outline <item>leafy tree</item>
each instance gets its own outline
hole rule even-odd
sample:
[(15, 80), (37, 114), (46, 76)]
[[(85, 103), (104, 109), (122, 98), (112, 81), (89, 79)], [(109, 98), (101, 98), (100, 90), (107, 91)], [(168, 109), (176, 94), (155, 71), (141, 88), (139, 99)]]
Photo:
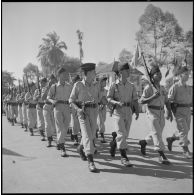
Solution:
[(78, 71), (80, 67), (80, 60), (77, 58), (65, 56), (63, 61), (62, 66), (71, 73), (74, 73)]
[(66, 42), (60, 41), (60, 37), (55, 33), (57, 32), (51, 32), (46, 35), (46, 38), (42, 38), (43, 42), (39, 47), (39, 51), (37, 57), (40, 62), (42, 67), (49, 67), (51, 71), (52, 70), (56, 71), (58, 67), (60, 67), (62, 64), (65, 54), (62, 49), (66, 50), (67, 48), (67, 47), (65, 43)]
[(6, 93), (8, 93), (8, 87), (10, 86), (14, 86), (14, 82), (16, 79), (13, 75), (13, 73), (11, 72), (9, 72), (5, 70), (6, 71), (2, 71), (2, 90), (3, 94)]
[(27, 73), (27, 77), (30, 78), (31, 81), (35, 80), (36, 78), (38, 66), (35, 65), (31, 63), (28, 63), (26, 67), (23, 69), (23, 73), (26, 75)]
[(148, 55), (152, 55), (155, 58), (159, 65), (161, 65), (166, 64), (169, 59), (169, 55), (175, 53), (175, 50), (178, 44), (180, 44), (184, 39), (183, 31), (181, 27), (179, 25), (177, 20), (173, 14), (168, 12), (164, 13), (161, 9), (150, 4), (146, 8), (144, 14), (140, 17), (139, 22), (140, 26), (141, 26), (140, 30), (136, 33), (136, 39), (139, 40), (141, 46), (143, 51)]
[(125, 62), (130, 63), (131, 59), (132, 59), (133, 55), (131, 52), (125, 49), (124, 49), (120, 52), (119, 56), (119, 60), (120, 62), (125, 63)]

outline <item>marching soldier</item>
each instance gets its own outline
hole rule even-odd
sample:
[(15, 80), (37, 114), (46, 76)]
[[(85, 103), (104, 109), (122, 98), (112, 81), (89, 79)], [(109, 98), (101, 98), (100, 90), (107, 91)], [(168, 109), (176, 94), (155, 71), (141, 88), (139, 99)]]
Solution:
[(27, 115), (27, 107), (28, 103), (29, 102), (25, 101), (25, 94), (26, 96), (25, 87), (24, 90), (21, 95), (20, 99), (22, 102), (22, 109), (23, 123), (25, 130), (23, 131), (27, 131), (28, 126)]
[(45, 141), (45, 137), (44, 133), (45, 129), (45, 125), (43, 115), (43, 107), (45, 103), (44, 102), (41, 97), (41, 92), (42, 88), (46, 86), (47, 80), (48, 79), (44, 78), (42, 80), (41, 78), (40, 86), (41, 84), (40, 89), (38, 87), (35, 91), (33, 98), (37, 103), (36, 109), (37, 113), (37, 126), (41, 136), (41, 141)]
[(52, 74), (49, 79), (48, 84), (48, 85), (42, 88), (42, 92), (41, 97), (45, 104), (43, 107), (43, 114), (45, 126), (45, 130), (48, 142), (47, 148), (52, 146), (53, 137), (55, 129), (55, 124), (53, 112), (53, 106), (51, 102), (50, 102), (46, 99), (50, 88), (52, 85), (56, 83), (56, 79), (54, 75)]
[(14, 88), (12, 90), (12, 96), (10, 100), (11, 104), (10, 102), (11, 108), (11, 118), (12, 125), (13, 127), (14, 123), (17, 123), (16, 119), (18, 116), (18, 105), (16, 97), (17, 95), (17, 90), (18, 89)]
[(11, 94), (9, 94), (6, 96), (7, 108), (7, 113), (6, 113), (8, 121), (11, 122), (11, 101), (10, 103), (11, 98)]
[(54, 108), (54, 115), (57, 133), (57, 149), (58, 147), (61, 151), (61, 156), (63, 157), (67, 157), (68, 155), (66, 154), (65, 145), (65, 138), (67, 134), (67, 129), (69, 125), (71, 117), (70, 116), (69, 98), (72, 88), (72, 87), (67, 81), (69, 76), (67, 71), (63, 68), (60, 68), (57, 73), (58, 79), (58, 83), (51, 86), (51, 87), (48, 93), (47, 98), (55, 107)]
[(154, 150), (158, 152), (160, 156), (159, 161), (160, 163), (169, 165), (170, 163), (166, 156), (165, 157), (164, 151), (165, 147), (162, 138), (162, 132), (164, 128), (165, 124), (164, 109), (164, 105), (166, 105), (167, 110), (166, 115), (166, 119), (170, 119), (171, 122), (172, 120), (172, 114), (170, 108), (170, 104), (169, 104), (166, 91), (164, 87), (160, 85), (160, 80), (161, 82), (162, 75), (158, 66), (155, 65), (153, 61), (149, 63), (151, 66), (150, 75), (155, 84), (156, 90), (151, 84), (147, 84), (144, 89), (143, 93), (139, 101), (140, 101), (141, 104), (146, 104), (146, 113), (150, 122), (151, 128), (151, 130), (145, 139), (139, 141), (139, 145), (141, 145), (141, 153), (146, 156), (146, 147), (147, 143), (151, 140), (153, 140), (154, 146)]
[(24, 125), (23, 127), (23, 121), (22, 108), (22, 104), (23, 102), (21, 98), (22, 92), (21, 94), (20, 88), (20, 86), (18, 92), (18, 93), (16, 97), (16, 98), (18, 105), (18, 121), (21, 125), (23, 129)]
[(106, 108), (107, 100), (106, 98), (107, 94), (107, 90), (105, 89), (107, 77), (104, 77), (100, 79), (100, 103), (98, 108), (98, 112), (97, 123), (99, 132), (101, 136), (101, 143), (106, 143), (104, 136), (105, 130), (106, 113)]
[(37, 101), (33, 100), (33, 95), (36, 89), (36, 86), (32, 81), (31, 86), (29, 86), (30, 90), (25, 94), (25, 101), (28, 103), (27, 108), (27, 118), (28, 126), (30, 133), (31, 137), (32, 136), (34, 135), (33, 130), (34, 126), (35, 127), (37, 115), (36, 117), (36, 102)]
[(116, 106), (115, 107), (113, 114), (117, 129), (116, 140), (116, 144), (111, 145), (111, 149), (110, 150), (111, 156), (115, 156), (115, 150), (116, 146), (119, 150), (121, 155), (121, 162), (124, 166), (131, 167), (132, 165), (129, 160), (127, 156), (126, 151), (128, 146), (126, 141), (129, 135), (130, 128), (132, 120), (132, 116), (133, 114), (132, 110), (133, 106), (135, 108), (136, 120), (138, 119), (139, 115), (136, 89), (134, 85), (127, 80), (129, 76), (129, 67), (128, 63), (124, 63), (123, 65), (122, 63), (118, 65), (118, 70), (112, 70), (116, 72), (117, 72), (118, 78), (119, 79), (115, 82), (117, 83), (112, 83), (108, 91), (107, 98), (109, 103), (110, 103)]
[(93, 63), (86, 63), (81, 65), (81, 68), (83, 72), (83, 80), (75, 83), (72, 90), (69, 101), (72, 103), (72, 106), (77, 112), (78, 117), (80, 125), (82, 137), (80, 144), (77, 149), (79, 153), (82, 160), (87, 160), (88, 158), (88, 166), (90, 171), (92, 172), (96, 172), (97, 170), (94, 163), (93, 157), (95, 150), (95, 146), (94, 141), (96, 132), (97, 122), (98, 107), (99, 99), (99, 90), (98, 85), (93, 83), (93, 81), (95, 77), (95, 64)]
[[(72, 133), (74, 144), (75, 146), (79, 145), (78, 135), (80, 131), (80, 126), (78, 118), (77, 111), (73, 108), (75, 107), (71, 107), (71, 111), (72, 111), (71, 115), (71, 119)], [(77, 75), (73, 80), (73, 85), (80, 80), (80, 77)]]
[(191, 117), (191, 112), (190, 108), (192, 105), (192, 91), (189, 86), (188, 87), (186, 83), (189, 77), (189, 72), (187, 67), (179, 67), (176, 73), (176, 75), (179, 79), (179, 81), (172, 85), (172, 86), (169, 90), (168, 97), (170, 101), (172, 106), (172, 110), (177, 124), (177, 128), (179, 132), (179, 133), (178, 137), (175, 132), (172, 136), (167, 138), (168, 146), (169, 151), (172, 151), (172, 143), (176, 140), (180, 140), (180, 146), (182, 147), (183, 151), (183, 156), (186, 158), (192, 158), (188, 146), (190, 142), (189, 143), (188, 137), (188, 133), (190, 129)]

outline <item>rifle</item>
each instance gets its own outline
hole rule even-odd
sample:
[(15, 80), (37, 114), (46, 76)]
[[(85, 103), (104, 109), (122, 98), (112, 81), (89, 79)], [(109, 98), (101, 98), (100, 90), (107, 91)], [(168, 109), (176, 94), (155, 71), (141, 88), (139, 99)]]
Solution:
[(30, 87), (28, 81), (27, 72), (26, 74), (26, 78), (28, 90), (30, 93)]
[(18, 80), (19, 86), (19, 94), (21, 94), (21, 89), (20, 84), (20, 80)]
[[(145, 58), (142, 50), (141, 52), (141, 57), (143, 58), (143, 62), (145, 63), (143, 63), (146, 75), (146, 76), (148, 80), (156, 90), (157, 90), (157, 89), (154, 83), (153, 79), (152, 79), (147, 66), (146, 63)], [(138, 43), (140, 46), (139, 41), (138, 39)], [(141, 50), (141, 47), (139, 46), (140, 48)]]
[(156, 90), (157, 90), (157, 89), (152, 78), (151, 78), (148, 68), (146, 64), (145, 58), (143, 54), (143, 52), (141, 52), (141, 57), (142, 55), (143, 61), (145, 63), (143, 63), (145, 71), (146, 71), (146, 76), (148, 80)]
[(39, 80), (39, 75), (38, 66), (37, 69), (37, 85), (39, 92), (39, 94), (41, 94), (41, 90)]

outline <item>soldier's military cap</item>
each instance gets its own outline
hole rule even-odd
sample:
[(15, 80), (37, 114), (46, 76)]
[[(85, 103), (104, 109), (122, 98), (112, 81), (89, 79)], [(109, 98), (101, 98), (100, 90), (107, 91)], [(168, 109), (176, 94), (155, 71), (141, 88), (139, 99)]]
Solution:
[(62, 74), (60, 73), (66, 72), (66, 69), (62, 67), (58, 69), (57, 74), (58, 75)]
[(153, 66), (152, 66), (150, 71), (150, 75), (153, 76), (155, 73), (160, 72), (159, 66), (155, 65)]
[(95, 70), (95, 68), (96, 64), (94, 63), (85, 63), (80, 66), (83, 71), (88, 71)]
[(46, 83), (47, 81), (47, 79), (46, 78), (42, 78), (41, 81), (41, 83)]
[(189, 71), (187, 67), (185, 66), (180, 66), (175, 72), (174, 76), (177, 76), (185, 72), (188, 72)]
[(119, 71), (126, 70), (130, 69), (129, 68), (129, 64), (127, 63), (119, 63), (118, 68)]

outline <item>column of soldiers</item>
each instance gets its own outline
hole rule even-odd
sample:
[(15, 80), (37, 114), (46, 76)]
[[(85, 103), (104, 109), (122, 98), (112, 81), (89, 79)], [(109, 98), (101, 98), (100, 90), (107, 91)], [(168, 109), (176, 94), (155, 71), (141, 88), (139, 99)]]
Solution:
[[(81, 69), (83, 73), (83, 78), (76, 76), (73, 80), (72, 84), (68, 83), (69, 77), (68, 71), (61, 67), (57, 72), (57, 78), (52, 74), (49, 79), (43, 78), (40, 82), (40, 88), (36, 89), (36, 85), (31, 83), (28, 91), (18, 92), (14, 89), (12, 93), (4, 97), (4, 108), (7, 118), (13, 126), (17, 122), (15, 118), (19, 117), (18, 121), (25, 130), (30, 132), (33, 137), (36, 122), (42, 141), (47, 139), (48, 143), (47, 147), (51, 147), (54, 136), (56, 136), (56, 148), (59, 150), (62, 157), (68, 157), (65, 139), (67, 136), (69, 125), (71, 121), (72, 131), (73, 145), (77, 146), (77, 151), (80, 156), (81, 160), (88, 162), (89, 171), (94, 172), (98, 171), (93, 160), (98, 151), (96, 147), (97, 135), (97, 128), (100, 135), (101, 143), (107, 143), (104, 136), (105, 130), (106, 112), (108, 107), (115, 123), (116, 131), (112, 132), (113, 139), (110, 143), (110, 154), (114, 159), (117, 148), (120, 153), (122, 166), (132, 167), (133, 165), (127, 156), (128, 146), (127, 139), (129, 136), (133, 115), (137, 121), (139, 117), (139, 112), (138, 103), (146, 105), (146, 114), (150, 122), (150, 131), (146, 137), (138, 142), (142, 156), (146, 156), (146, 146), (153, 139), (154, 149), (159, 155), (159, 162), (166, 165), (171, 164), (164, 152), (165, 148), (162, 138), (162, 134), (165, 124), (165, 119), (172, 121), (174, 117), (179, 133), (167, 138), (168, 149), (172, 152), (172, 145), (175, 140), (180, 140), (180, 144), (183, 150), (184, 158), (192, 158), (188, 146), (189, 142), (188, 135), (190, 128), (191, 117), (190, 106), (192, 106), (192, 93), (186, 83), (190, 74), (186, 67), (180, 67), (176, 73), (179, 79), (167, 92), (164, 87), (160, 85), (162, 75), (158, 67), (152, 60), (150, 63), (151, 69), (149, 73), (156, 87), (154, 88), (150, 82), (147, 83), (139, 100), (136, 91), (134, 84), (129, 82), (128, 77), (130, 76), (128, 63), (120, 63), (112, 69), (117, 74), (117, 80), (111, 84), (109, 91), (105, 90), (107, 77), (100, 78), (99, 82), (93, 82), (96, 75), (94, 63), (86, 63), (81, 65)], [(79, 133), (81, 134), (79, 143)]]

